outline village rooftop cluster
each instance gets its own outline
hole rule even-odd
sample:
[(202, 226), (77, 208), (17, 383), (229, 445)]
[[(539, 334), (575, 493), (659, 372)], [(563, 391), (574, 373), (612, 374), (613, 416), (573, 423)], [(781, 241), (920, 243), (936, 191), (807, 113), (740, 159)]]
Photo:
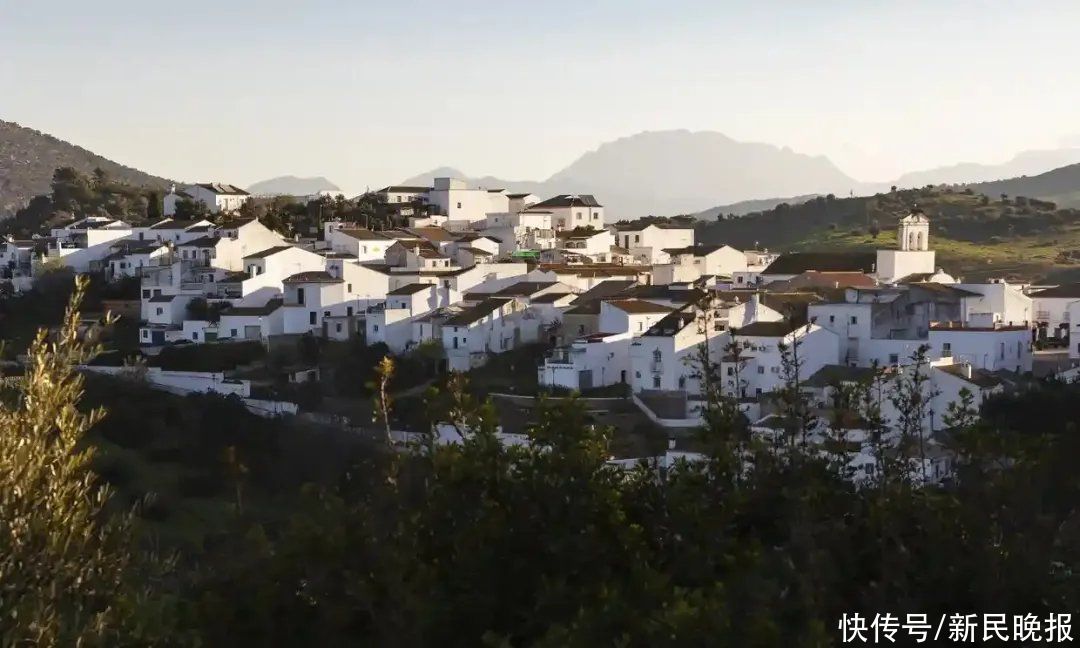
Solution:
[[(535, 372), (541, 385), (582, 391), (619, 384), (627, 385), (633, 401), (654, 423), (677, 432), (699, 426), (702, 419), (700, 349), (719, 367), (724, 391), (737, 399), (756, 432), (768, 436), (784, 425), (769, 403), (785, 379), (783, 354), (797, 348), (800, 384), (826, 421), (836, 385), (859, 380), (874, 367), (890, 367), (899, 375), (924, 348), (930, 405), (923, 430), (932, 444), (946, 428), (943, 414), (968, 391), (977, 403), (1032, 371), (1033, 341), (1040, 336), (1066, 339), (1072, 322), (1080, 324), (1080, 286), (1035, 287), (995, 281), (964, 283), (937, 266), (930, 239), (930, 216), (918, 210), (897, 216), (898, 247), (869, 253), (780, 253), (697, 243), (693, 226), (658, 219), (613, 223), (594, 195), (540, 196), (467, 186), (458, 179), (436, 178), (431, 186), (388, 186), (376, 194), (408, 226), (378, 231), (329, 220), (312, 239), (288, 240), (256, 220), (236, 215), (249, 194), (233, 185), (207, 183), (172, 191), (164, 200), (164, 219), (142, 227), (107, 217), (85, 217), (29, 241), (6, 241), (0, 249), (0, 266), (16, 291), (27, 289), (44, 263), (59, 263), (82, 273), (141, 278), (139, 342), (149, 351), (180, 342), (206, 344), (306, 335), (386, 344), (393, 353), (405, 353), (425, 343), (442, 347), (444, 370), (462, 372), (482, 367), (492, 356), (532, 343), (551, 347)], [(173, 220), (176, 204), (183, 199), (204, 202), (212, 218), (195, 221)], [(926, 474), (946, 474), (948, 454), (930, 452)], [(852, 420), (847, 441), (867, 444), (868, 431)], [(853, 458), (855, 470), (871, 473), (874, 462), (868, 451)], [(1069, 344), (1069, 358), (1080, 359), (1080, 345)], [(192, 303), (205, 304), (200, 317), (193, 316)], [(883, 402), (886, 418), (898, 417)]]

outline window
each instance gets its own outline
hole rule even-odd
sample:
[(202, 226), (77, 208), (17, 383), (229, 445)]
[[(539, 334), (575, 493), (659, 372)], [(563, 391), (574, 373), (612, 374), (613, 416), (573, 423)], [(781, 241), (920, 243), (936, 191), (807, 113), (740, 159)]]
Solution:
[(592, 215), (592, 219), (595, 220), (599, 219), (599, 214), (597, 213), (593, 213)]
[(148, 338), (149, 336), (149, 331), (145, 330), (144, 329), (141, 333), (143, 338)]
[(831, 324), (835, 323), (835, 315), (830, 315), (829, 318), (829, 323)]
[(850, 324), (854, 325), (858, 324), (858, 320), (857, 316), (852, 315), (854, 316), (850, 316)]
[(457, 349), (459, 345), (458, 338), (453, 336), (452, 341), (452, 348)]
[(1022, 348), (1023, 342), (1019, 340), (1017, 342), (1017, 357), (1020, 357), (1022, 354)]
[(335, 330), (337, 333), (341, 333), (342, 329), (342, 324), (340, 323), (336, 323), (335, 326)]
[(945, 342), (942, 346), (942, 355), (945, 357), (951, 356), (951, 342)]
[(732, 367), (727, 367), (726, 372), (727, 376), (733, 376), (734, 374), (734, 368)]
[(297, 289), (297, 300), (300, 305), (305, 305), (305, 289), (301, 287)]
[(585, 332), (585, 327), (583, 324), (579, 324), (578, 329), (578, 334), (584, 334)]
[(235, 338), (236, 337), (237, 337), (238, 332), (236, 328), (230, 330), (231, 337)]
[(309, 324), (311, 325), (315, 325), (317, 320), (317, 314), (315, 311), (311, 311), (310, 313), (309, 311)]
[(643, 322), (639, 321), (637, 324), (638, 331), (642, 331), (643, 329)]
[(458, 209), (461, 209), (462, 205), (461, 201), (456, 203)]
[(656, 389), (660, 389), (661, 387), (661, 376), (657, 375), (653, 377), (653, 388)]
[(1005, 357), (1005, 343), (1001, 341), (999, 351), (999, 359), (1004, 359)]
[(762, 392), (762, 388), (759, 387), (755, 389), (755, 394), (758, 396), (762, 395), (763, 391)]
[(652, 355), (655, 362), (660, 362), (662, 359), (662, 353), (659, 349), (655, 349), (657, 350), (654, 350)]
[(163, 308), (159, 307), (157, 308), (156, 309), (156, 315), (160, 315), (159, 316), (163, 314)]
[(640, 371), (636, 371), (635, 374), (635, 378), (641, 379), (641, 375)]
[(192, 332), (192, 339), (193, 341), (197, 341), (198, 339), (198, 332)]
[(634, 235), (634, 242), (636, 243), (640, 242), (640, 236), (638, 235)]
[(373, 332), (377, 333), (379, 331), (379, 327), (376, 323), (376, 325), (373, 325)]
[(889, 364), (894, 365), (898, 365), (899, 363), (899, 355), (895, 353), (889, 355)]
[(347, 292), (351, 293), (352, 291), (352, 285), (351, 283), (347, 283)]
[(151, 295), (151, 291), (149, 289), (146, 289), (142, 290), (142, 297), (145, 299), (149, 299)]
[(354, 315), (354, 310), (353, 306), (347, 306), (346, 311), (346, 315), (350, 317)]
[(762, 376), (765, 372), (765, 367), (763, 366), (758, 366), (757, 369), (757, 373)]
[(685, 389), (686, 383), (686, 377), (681, 375), (678, 379), (678, 388), (681, 389)]

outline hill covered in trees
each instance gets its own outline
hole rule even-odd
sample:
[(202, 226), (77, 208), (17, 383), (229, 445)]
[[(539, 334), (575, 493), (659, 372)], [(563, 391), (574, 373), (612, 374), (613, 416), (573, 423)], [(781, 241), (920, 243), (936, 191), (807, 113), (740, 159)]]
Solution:
[(895, 245), (895, 227), (898, 220), (917, 206), (931, 218), (931, 245), (938, 253), (938, 263), (954, 274), (973, 280), (989, 277), (1010, 277), (1030, 280), (1064, 278), (1080, 272), (1080, 209), (1061, 208), (1053, 202), (1014, 195), (986, 196), (968, 188), (926, 187), (918, 189), (897, 190), (864, 197), (838, 198), (833, 195), (817, 197), (800, 204), (782, 203), (771, 209), (739, 217), (723, 214), (698, 226), (698, 241), (708, 244), (725, 243), (738, 248), (766, 248), (782, 251), (811, 250), (870, 250)]
[(1080, 164), (1073, 164), (1036, 175), (1018, 177), (969, 185), (974, 191), (993, 196), (1001, 194), (1035, 196), (1045, 200), (1056, 202), (1059, 206), (1080, 208)]
[(170, 181), (115, 162), (90, 151), (47, 134), (10, 122), (0, 120), (0, 218), (7, 218), (14, 214), (36, 196), (49, 193), (55, 170), (64, 167), (70, 168), (80, 173), (88, 175), (100, 168), (108, 177), (125, 184), (153, 189), (160, 191), (168, 188)]

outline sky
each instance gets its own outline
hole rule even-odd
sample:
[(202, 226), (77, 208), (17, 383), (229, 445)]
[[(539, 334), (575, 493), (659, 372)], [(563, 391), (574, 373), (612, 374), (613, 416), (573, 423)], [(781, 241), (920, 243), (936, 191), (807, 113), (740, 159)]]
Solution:
[(349, 191), (377, 188), (445, 164), (471, 175), (541, 181), (603, 142), (647, 130), (713, 130), (743, 141), (766, 142), (829, 158), (858, 181), (887, 181), (901, 173), (964, 161), (1001, 163), (1019, 151), (1080, 143), (1080, 84), (1075, 82), (1080, 1), (819, 0), (742, 2), (681, 0), (409, 1), (155, 0), (0, 0), (0, 118), (41, 130), (147, 172), (184, 181), (220, 181), (243, 185), (278, 175), (322, 175)]

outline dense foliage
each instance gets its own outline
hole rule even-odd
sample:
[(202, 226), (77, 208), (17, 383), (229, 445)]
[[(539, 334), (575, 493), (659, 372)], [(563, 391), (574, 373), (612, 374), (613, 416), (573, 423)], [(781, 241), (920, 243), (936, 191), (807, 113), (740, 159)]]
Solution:
[[(388, 451), (382, 431), (368, 439), (314, 435), (285, 422), (256, 419), (234, 400), (202, 396), (178, 399), (133, 383), (104, 382), (89, 395), (112, 410), (98, 423), (73, 412), (82, 386), (66, 369), (69, 351), (39, 342), (26, 380), (16, 384), (0, 438), (14, 448), (27, 438), (41, 441), (1, 455), (4, 479), (24, 486), (4, 489), (6, 527), (0, 527), (0, 566), (34, 561), (36, 571), (5, 571), (59, 584), (92, 573), (93, 590), (24, 588), (2, 600), (24, 614), (13, 635), (55, 645), (77, 635), (139, 644), (154, 636), (207, 645), (578, 646), (613, 645), (830, 645), (838, 642), (837, 621), (844, 612), (942, 613), (996, 611), (1041, 614), (1073, 610), (1080, 602), (1080, 520), (1076, 508), (1080, 477), (1072, 465), (1080, 447), (1078, 386), (1051, 383), (989, 401), (980, 417), (969, 400), (949, 412), (955, 473), (944, 486), (922, 487), (886, 453), (879, 455), (884, 469), (860, 486), (847, 479), (842, 443), (822, 454), (804, 444), (810, 416), (796, 389), (783, 389), (778, 399), (787, 423), (782, 435), (767, 443), (751, 435), (735, 403), (721, 394), (711, 368), (703, 368), (708, 420), (697, 441), (706, 461), (626, 470), (608, 463), (613, 430), (597, 427), (575, 399), (545, 402), (530, 429), (533, 445), (506, 447), (495, 437), (495, 411), (455, 376), (430, 403), (429, 421), (448, 421), (467, 434), (463, 445), (422, 445), (405, 454)], [(96, 468), (123, 495), (110, 518), (91, 515), (108, 497), (85, 472), (84, 441), (102, 449)], [(128, 534), (131, 501), (160, 504), (141, 507), (144, 543), (178, 550), (176, 563), (153, 558)], [(386, 397), (394, 366), (381, 361), (371, 380), (380, 424), (399, 403)], [(869, 392), (844, 395), (843, 402), (876, 425)], [(27, 545), (7, 511), (43, 518), (29, 526), (41, 541)], [(897, 392), (901, 411), (918, 412), (914, 381)], [(64, 466), (63, 470), (29, 476), (29, 467)], [(76, 484), (76, 499), (51, 484)], [(58, 543), (65, 547), (64, 561), (47, 552)], [(63, 495), (54, 505), (39, 508), (32, 503)], [(81, 530), (72, 544), (71, 520)], [(61, 435), (40, 437), (56, 425)]]

